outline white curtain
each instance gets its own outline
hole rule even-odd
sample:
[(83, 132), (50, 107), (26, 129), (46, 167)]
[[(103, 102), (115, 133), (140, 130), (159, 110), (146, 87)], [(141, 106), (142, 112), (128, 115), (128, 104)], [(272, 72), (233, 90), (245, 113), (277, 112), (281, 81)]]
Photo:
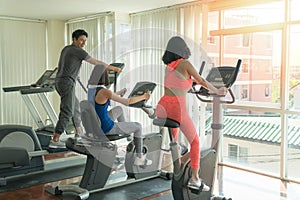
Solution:
[[(189, 60), (198, 71), (203, 60), (208, 64), (211, 62), (206, 53), (201, 47), (202, 33), (202, 4), (196, 4), (194, 5), (186, 5), (141, 13), (135, 14), (131, 16), (132, 28), (132, 49), (131, 60), (134, 67), (131, 80), (133, 86), (139, 80), (148, 80), (157, 83), (157, 87), (151, 98), (152, 100), (151, 105), (156, 106), (157, 102), (163, 93), (163, 87), (164, 71), (165, 67), (161, 60), (164, 51), (169, 38), (176, 35), (183, 37), (190, 48), (192, 54)], [(200, 127), (200, 116), (204, 119), (204, 113), (200, 114), (200, 106), (201, 104), (197, 98), (192, 95), (188, 95), (187, 99), (189, 112), (193, 119), (196, 127)], [(146, 131), (151, 131), (155, 129), (144, 115), (137, 111), (130, 115), (132, 121), (142, 121), (142, 125), (147, 124)], [(201, 133), (199, 128), (197, 133)]]
[[(167, 8), (151, 11), (131, 14), (131, 29), (128, 34), (123, 34), (118, 36), (113, 35), (114, 33), (113, 15), (101, 16), (95, 19), (85, 20), (77, 22), (69, 22), (67, 26), (69, 42), (72, 31), (78, 28), (85, 29), (89, 34), (87, 45), (85, 49), (93, 56), (106, 62), (111, 62), (120, 57), (125, 58), (125, 68), (120, 80), (122, 83), (121, 88), (126, 87), (130, 93), (136, 83), (142, 81), (150, 81), (156, 83), (157, 86), (149, 102), (152, 106), (156, 106), (157, 102), (163, 93), (163, 83), (165, 67), (161, 59), (168, 41), (173, 36), (178, 35), (184, 38), (193, 53), (190, 59), (198, 71), (203, 60), (209, 61), (204, 51), (201, 50), (202, 28), (202, 9), (201, 4), (185, 6)], [(128, 109), (128, 116), (130, 121), (137, 121), (142, 123), (144, 131), (149, 132), (156, 130), (152, 125), (152, 121), (139, 109)], [(188, 106), (197, 126), (199, 121), (199, 103), (193, 95), (189, 99)], [(127, 45), (126, 51), (122, 51), (124, 55), (114, 55), (115, 50), (114, 47), (114, 36), (119, 40), (124, 40), (129, 41)], [(86, 84), (88, 78), (92, 68), (83, 66), (80, 74), (82, 82)], [(81, 99), (87, 98), (82, 89), (77, 88), (77, 96)]]
[[(92, 19), (70, 22), (67, 23), (67, 38), (68, 44), (72, 44), (72, 32), (78, 29), (84, 29), (88, 33), (88, 37), (86, 45), (84, 48), (89, 54), (91, 56), (99, 60), (101, 60), (107, 63), (111, 63), (114, 59), (113, 50), (113, 46), (111, 40), (112, 34), (112, 25), (111, 21), (112, 13), (107, 15), (102, 15)], [(81, 82), (86, 86), (89, 77), (94, 66), (84, 61), (79, 75)], [(76, 95), (80, 100), (87, 99), (87, 96), (79, 84), (77, 84), (76, 91)]]
[[(132, 26), (131, 35), (131, 41), (132, 49), (130, 55), (131, 60), (130, 79), (130, 86), (133, 87), (138, 81), (148, 81), (156, 83), (157, 85), (153, 94), (149, 102), (148, 103), (154, 107), (156, 106), (157, 102), (161, 96), (163, 91), (163, 83), (165, 67), (161, 59), (165, 48), (169, 38), (177, 34), (179, 14), (179, 9), (169, 9), (167, 10), (161, 10), (135, 14), (131, 15), (131, 22)], [(152, 121), (142, 112), (139, 110), (131, 110), (130, 115), (130, 120), (135, 121), (142, 122), (144, 132), (151, 132), (156, 129), (152, 125)]]
[[(24, 102), (23, 101), (19, 92), (15, 92), (5, 93), (1, 88), (6, 87), (29, 85), (35, 82), (47, 68), (46, 53), (46, 23), (42, 21), (16, 20), (3, 18), (5, 19), (0, 19), (0, 40), (1, 44), (0, 49), (1, 56), (0, 63), (0, 82), (1, 86), (0, 97), (1, 101), (0, 106), (1, 113), (0, 118), (0, 124), (21, 124), (36, 127), (32, 118)], [(42, 117), (46, 117), (46, 114), (41, 113)], [(38, 100), (33, 97), (33, 102)]]

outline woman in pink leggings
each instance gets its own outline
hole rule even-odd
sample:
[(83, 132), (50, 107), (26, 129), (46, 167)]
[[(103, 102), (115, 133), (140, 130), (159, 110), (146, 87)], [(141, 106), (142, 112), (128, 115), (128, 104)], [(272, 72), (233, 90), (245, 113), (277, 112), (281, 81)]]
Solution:
[[(196, 189), (203, 187), (202, 191), (208, 191), (211, 189), (199, 178), (200, 154), (200, 145), (199, 138), (192, 120), (186, 108), (186, 95), (192, 86), (193, 81), (211, 91), (211, 93), (215, 93), (221, 95), (225, 95), (228, 89), (224, 88), (217, 89), (199, 75), (191, 63), (187, 60), (191, 54), (187, 45), (181, 37), (175, 36), (170, 39), (168, 43), (162, 59), (167, 66), (164, 82), (164, 95), (159, 101), (156, 110), (157, 117), (162, 118), (169, 118), (175, 120), (180, 123), (180, 129), (188, 140), (191, 146), (190, 150), (190, 154), (192, 174), (191, 178), (188, 183), (188, 187)], [(178, 128), (174, 130), (174, 136), (177, 140)]]

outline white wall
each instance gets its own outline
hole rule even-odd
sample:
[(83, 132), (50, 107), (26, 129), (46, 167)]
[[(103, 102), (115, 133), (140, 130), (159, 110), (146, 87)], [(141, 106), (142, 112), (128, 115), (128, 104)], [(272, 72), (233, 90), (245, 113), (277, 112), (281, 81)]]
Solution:
[[(59, 54), (65, 42), (65, 38), (64, 31), (65, 27), (63, 21), (47, 21), (3, 18), (4, 19), (0, 19), (0, 50), (1, 54), (0, 65), (0, 81), (1, 85), (0, 98), (1, 99), (0, 106), (1, 113), (0, 118), (0, 124), (19, 124), (37, 127), (28, 110), (19, 92), (10, 92), (12, 93), (3, 92), (2, 88), (7, 87), (27, 85), (34, 83), (46, 69), (52, 69), (57, 66)], [(30, 95), (37, 108), (41, 113), (43, 119), (47, 118), (46, 114), (43, 109), (38, 99), (35, 95)], [(53, 93), (48, 95), (53, 103), (56, 110), (58, 109), (58, 105), (57, 94)]]
[[(51, 20), (47, 22), (47, 45), (48, 53), (47, 51), (48, 59), (48, 67), (51, 69), (57, 67), (60, 54), (60, 53), (62, 49), (65, 45), (65, 21)], [(50, 95), (49, 94), (49, 99), (51, 102), (56, 112), (57, 112), (58, 114), (60, 101), (59, 96), (56, 92), (55, 92)]]

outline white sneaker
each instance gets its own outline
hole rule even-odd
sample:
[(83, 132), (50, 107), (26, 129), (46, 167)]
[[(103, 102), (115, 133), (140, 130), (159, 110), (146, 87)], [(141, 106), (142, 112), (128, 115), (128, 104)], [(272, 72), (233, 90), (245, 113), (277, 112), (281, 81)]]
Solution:
[(66, 140), (70, 137), (74, 137), (74, 136), (67, 134), (66, 134), (65, 130), (60, 136), (59, 140), (62, 142), (66, 142)]
[(151, 165), (152, 164), (152, 160), (147, 159), (146, 156), (147, 155), (142, 155), (142, 156), (141, 158), (137, 156), (135, 159), (134, 164), (134, 165), (141, 166)]
[(210, 187), (205, 184), (201, 179), (195, 180), (194, 181), (191, 177), (188, 183), (188, 187), (192, 189), (203, 191), (209, 191), (210, 189)]
[(155, 109), (150, 109), (149, 112), (148, 116), (150, 119), (154, 119), (156, 116)]
[(152, 119), (154, 119), (156, 116), (155, 109), (154, 109), (150, 107), (151, 108), (146, 107), (142, 107), (142, 110), (147, 113), (149, 118)]
[(66, 148), (65, 142), (63, 142), (59, 140), (56, 142), (55, 143), (52, 139), (49, 144), (49, 148)]
[(76, 133), (75, 136), (75, 140), (77, 141), (82, 140), (82, 137), (84, 137)]

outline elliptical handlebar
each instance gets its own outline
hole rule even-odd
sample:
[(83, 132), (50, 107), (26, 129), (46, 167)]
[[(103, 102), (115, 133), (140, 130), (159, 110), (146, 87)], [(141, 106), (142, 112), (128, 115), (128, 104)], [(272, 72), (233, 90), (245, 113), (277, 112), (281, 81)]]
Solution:
[(225, 86), (227, 88), (229, 88), (233, 85), (237, 78), (240, 68), (242, 61), (241, 59), (238, 59), (237, 64), (234, 71), (233, 76), (231, 76), (230, 80), (228, 82)]
[[(215, 82), (220, 84), (220, 79), (222, 80), (224, 87), (228, 88), (228, 91), (231, 97), (231, 100), (223, 100), (222, 103), (229, 104), (231, 104), (235, 102), (235, 97), (233, 92), (230, 87), (233, 85), (237, 78), (237, 76), (239, 72), (242, 61), (241, 59), (238, 59), (236, 67), (226, 66), (222, 66), (215, 68), (212, 69), (208, 75), (206, 79), (210, 82)], [(198, 90), (197, 91), (195, 87), (196, 85), (194, 84), (190, 93), (195, 94), (198, 99), (203, 102), (209, 103), (213, 102), (213, 99), (205, 99), (200, 96), (204, 96), (208, 97), (213, 96), (223, 97), (226, 95), (222, 95), (210, 94), (207, 89), (202, 87)], [(201, 75), (204, 68), (205, 62), (203, 61), (200, 68), (199, 73)], [(220, 87), (219, 85), (216, 87)]]
[[(235, 97), (230, 87), (229, 89), (228, 87), (228, 91), (231, 97), (231, 100), (225, 100), (221, 101), (222, 103), (229, 104), (233, 104), (235, 101)], [(202, 98), (200, 93), (197, 91), (195, 92), (191, 92), (191, 93), (196, 95), (197, 98), (201, 101), (206, 103), (210, 103), (214, 101), (212, 99), (208, 99)], [(215, 96), (222, 96), (220, 95), (212, 95)]]
[(80, 79), (80, 77), (77, 77), (77, 80), (84, 91), (85, 93), (89, 93), (88, 92), (86, 88), (83, 84)]

